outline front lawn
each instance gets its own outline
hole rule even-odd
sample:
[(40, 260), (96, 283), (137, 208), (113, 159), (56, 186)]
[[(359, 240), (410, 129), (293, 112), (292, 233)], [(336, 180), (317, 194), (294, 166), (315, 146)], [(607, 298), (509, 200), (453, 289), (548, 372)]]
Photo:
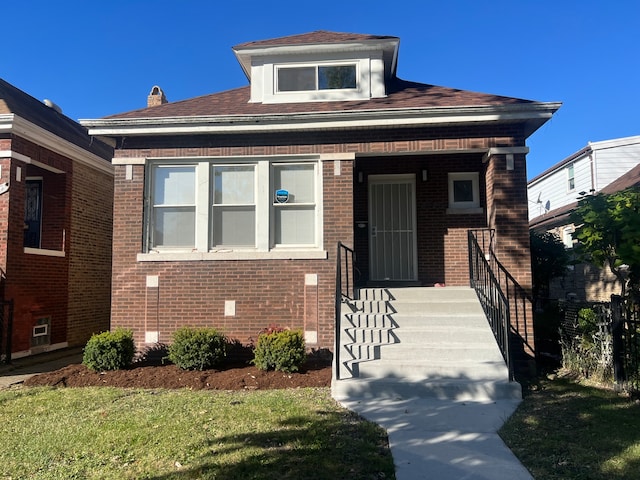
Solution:
[(596, 480), (640, 479), (640, 404), (609, 390), (584, 385), (567, 378), (558, 378), (542, 382), (539, 389), (527, 396), (514, 414), (499, 432), (504, 441), (520, 459), (536, 479), (544, 480), (563, 479)]
[(23, 388), (0, 391), (0, 478), (5, 479), (210, 479), (366, 479), (395, 479), (393, 463), (387, 444), (386, 433), (380, 428), (339, 407), (331, 398), (328, 388), (239, 392), (208, 392), (184, 390), (134, 390), (101, 387), (97, 388)]

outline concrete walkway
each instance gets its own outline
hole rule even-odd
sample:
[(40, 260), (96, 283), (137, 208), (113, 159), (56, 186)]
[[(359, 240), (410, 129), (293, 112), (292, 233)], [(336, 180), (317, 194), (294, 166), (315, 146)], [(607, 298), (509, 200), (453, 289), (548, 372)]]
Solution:
[(82, 362), (82, 348), (70, 348), (40, 354), (28, 357), (14, 359), (10, 365), (0, 365), (0, 388), (8, 388), (12, 386), (21, 384), (27, 379), (38, 374), (57, 370), (66, 366), (73, 364), (77, 364)]
[(499, 400), (491, 402), (466, 402), (419, 398), (398, 400), (382, 399), (375, 400), (341, 401), (342, 405), (386, 429), (396, 469), (396, 480), (532, 480), (532, 476), (507, 447), (496, 432), (515, 410), (519, 400)]
[(533, 478), (496, 433), (516, 409), (522, 398), (521, 385), (509, 381), (509, 373), (475, 292), (468, 287), (414, 288), (364, 289), (360, 291), (360, 300), (352, 302), (343, 311), (342, 321), (340, 379), (332, 381), (332, 396), (345, 407), (378, 424), (387, 431), (396, 469), (396, 480), (529, 480)]

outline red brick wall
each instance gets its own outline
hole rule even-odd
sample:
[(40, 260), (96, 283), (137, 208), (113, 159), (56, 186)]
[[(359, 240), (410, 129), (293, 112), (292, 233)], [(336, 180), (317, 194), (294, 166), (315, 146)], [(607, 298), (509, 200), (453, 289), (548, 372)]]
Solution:
[[(136, 256), (142, 249), (144, 166), (133, 165), (133, 179), (126, 180), (126, 166), (116, 166), (115, 187), (113, 280), (112, 325), (134, 329), (137, 344), (143, 344), (146, 331), (159, 331), (159, 342), (169, 342), (174, 328), (184, 325), (200, 326), (207, 325), (221, 329), (227, 336), (246, 344), (256, 339), (260, 331), (271, 324), (314, 331), (318, 330), (318, 344), (309, 347), (332, 347), (333, 341), (335, 258), (337, 240), (352, 244), (352, 161), (340, 160), (340, 175), (335, 175), (335, 161), (323, 161), (324, 231), (324, 247), (328, 253), (328, 260), (269, 260), (169, 262), (136, 262)], [(225, 316), (225, 301), (235, 301), (235, 316)], [(147, 288), (147, 275), (158, 277), (158, 287)], [(305, 274), (317, 275), (317, 285), (305, 285)]]
[[(111, 261), (112, 178), (110, 174), (99, 174), (92, 168), (79, 166), (68, 158), (20, 138), (13, 138), (9, 144), (1, 147), (27, 156), (34, 160), (63, 171), (56, 173), (14, 159), (10, 161), (11, 187), (7, 194), (0, 196), (0, 226), (6, 227), (5, 258), (5, 298), (14, 300), (14, 319), (13, 352), (27, 351), (31, 348), (32, 329), (39, 318), (51, 318), (51, 344), (67, 342), (70, 346), (83, 345), (91, 332), (108, 329), (110, 313), (109, 302)], [(64, 251), (64, 256), (29, 254), (23, 252), (25, 181), (28, 176), (43, 177), (43, 202), (42, 249)], [(18, 167), (21, 171), (21, 181), (16, 180)], [(3, 181), (8, 170), (3, 167)]]
[[(0, 268), (3, 272), (6, 271), (6, 259), (8, 231), (8, 223), (9, 203), (10, 193), (6, 193), (0, 196)], [(11, 158), (0, 158), (0, 166), (2, 173), (0, 179), (0, 183), (10, 182), (10, 174)], [(8, 150), (9, 141), (0, 140), (0, 150)], [(0, 296), (2, 295), (3, 281), (0, 277)]]
[[(514, 155), (514, 170), (506, 170), (506, 155), (495, 155), (491, 157), (487, 167), (487, 183), (491, 187), (487, 189), (487, 200), (489, 215), (489, 227), (495, 228), (496, 234), (495, 250), (498, 258), (517, 281), (527, 295), (531, 295), (532, 282), (530, 252), (530, 244), (528, 224), (527, 191), (526, 192), (527, 178), (525, 155)], [(528, 300), (517, 305), (512, 303), (511, 307), (512, 311), (519, 310), (522, 315), (519, 324), (513, 326), (520, 334), (522, 345), (517, 347), (522, 349), (525, 355), (533, 357), (535, 349), (532, 307)]]
[[(529, 231), (525, 222), (509, 226), (512, 218), (504, 215), (502, 210), (508, 202), (498, 209), (493, 188), (484, 185), (497, 177), (501, 185), (519, 191), (509, 202), (523, 201), (522, 208), (526, 213), (526, 179), (510, 185), (498, 174), (482, 163), (482, 153), (440, 154), (444, 151), (478, 149), (487, 150), (491, 147), (524, 145), (524, 138), (516, 125), (511, 128), (472, 127), (303, 133), (272, 135), (230, 135), (162, 138), (127, 138), (126, 149), (115, 151), (118, 158), (235, 156), (252, 155), (356, 153), (357, 157), (355, 168), (351, 162), (341, 161), (342, 176), (333, 176), (333, 162), (324, 162), (324, 240), (329, 260), (260, 261), (136, 262), (136, 255), (142, 251), (144, 166), (133, 165), (134, 180), (125, 180), (125, 165), (116, 166), (112, 325), (133, 328), (139, 343), (144, 340), (144, 330), (160, 330), (160, 342), (169, 341), (171, 329), (184, 324), (206, 324), (220, 327), (230, 336), (246, 342), (270, 323), (302, 328), (305, 320), (309, 326), (311, 309), (316, 308), (320, 333), (319, 346), (331, 348), (333, 343), (333, 315), (335, 244), (338, 239), (356, 246), (359, 267), (367, 274), (367, 234), (354, 226), (354, 221), (367, 219), (366, 176), (370, 174), (416, 173), (418, 213), (419, 279), (424, 284), (468, 285), (467, 229), (487, 227), (487, 215), (495, 214), (490, 225), (499, 225), (499, 235), (515, 235), (520, 241)], [(447, 215), (447, 173), (452, 171), (480, 171), (481, 203), (488, 208), (481, 214)], [(236, 300), (236, 316), (224, 317), (224, 300)], [(304, 275), (318, 274), (318, 288), (305, 288)], [(158, 275), (159, 288), (146, 288), (146, 275)], [(524, 257), (508, 261), (510, 265), (521, 267), (526, 261)], [(526, 252), (506, 249), (503, 254), (518, 257)], [(531, 283), (525, 269), (518, 269), (516, 275), (523, 272), (525, 285)], [(428, 181), (422, 182), (421, 171), (424, 167), (428, 172)], [(366, 180), (361, 184), (356, 179), (361, 170)]]
[[(9, 193), (9, 204), (6, 281), (5, 297), (14, 301), (13, 339), (12, 346), (14, 352), (29, 350), (31, 346), (32, 328), (40, 318), (50, 317), (51, 321), (51, 344), (65, 342), (67, 330), (67, 304), (68, 262), (66, 258), (40, 255), (25, 254), (23, 244), (25, 179), (29, 165), (13, 159), (11, 171), (11, 187)], [(53, 230), (44, 226), (47, 210), (43, 206), (43, 247), (45, 243), (50, 250), (55, 248), (44, 240), (44, 236), (53, 237)], [(65, 229), (70, 225), (64, 222), (56, 229), (56, 250), (61, 250), (62, 234), (61, 226)], [(43, 198), (53, 193), (48, 187), (52, 186), (43, 181)], [(22, 181), (16, 181), (16, 170), (21, 169)], [(42, 174), (31, 168), (29, 174)], [(61, 192), (63, 206), (64, 204), (64, 188)], [(54, 222), (59, 222), (61, 218), (54, 218)], [(64, 206), (61, 215), (64, 216)]]
[(113, 175), (80, 164), (74, 167), (71, 195), (71, 221), (68, 246), (69, 267), (68, 294), (69, 298), (68, 311), (68, 341), (70, 345), (84, 345), (93, 333), (108, 331), (110, 323), (111, 278), (113, 197)]

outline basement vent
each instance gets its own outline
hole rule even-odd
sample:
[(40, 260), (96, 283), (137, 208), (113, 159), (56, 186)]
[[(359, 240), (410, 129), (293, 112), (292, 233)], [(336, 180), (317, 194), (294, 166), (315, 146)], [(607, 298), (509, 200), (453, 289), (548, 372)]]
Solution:
[(50, 345), (50, 317), (45, 317), (37, 320), (36, 324), (33, 328), (32, 333), (31, 346), (33, 347), (37, 346)]

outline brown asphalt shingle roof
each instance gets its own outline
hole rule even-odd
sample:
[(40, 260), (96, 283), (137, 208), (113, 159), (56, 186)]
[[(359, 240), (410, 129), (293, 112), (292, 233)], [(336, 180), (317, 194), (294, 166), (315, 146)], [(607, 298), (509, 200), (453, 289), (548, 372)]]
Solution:
[[(221, 116), (252, 116), (286, 114), (374, 111), (384, 110), (451, 107), (496, 106), (536, 103), (528, 100), (462, 90), (402, 80), (393, 76), (386, 82), (387, 96), (383, 98), (375, 98), (364, 100), (303, 102), (295, 103), (250, 103), (250, 86), (243, 87), (184, 100), (112, 115), (104, 118), (109, 119), (163, 118), (180, 117)], [(399, 41), (399, 37), (337, 32), (320, 30), (314, 32), (243, 43), (235, 46), (234, 50), (238, 50), (262, 47), (291, 45), (334, 44), (372, 40), (390, 40)]]
[(253, 47), (261, 47), (291, 45), (322, 44), (345, 43), (343, 42), (374, 40), (395, 39), (399, 37), (389, 36), (379, 36), (375, 35), (337, 32), (320, 30), (312, 32), (264, 40), (247, 42), (235, 46), (234, 49)]
[(150, 118), (229, 115), (260, 115), (352, 111), (381, 110), (440, 107), (485, 106), (496, 106), (534, 103), (527, 100), (450, 88), (407, 81), (396, 78), (389, 83), (387, 97), (352, 101), (310, 102), (269, 104), (249, 103), (250, 95), (250, 87), (248, 86), (185, 100), (127, 112), (105, 117), (109, 119), (128, 118)]

